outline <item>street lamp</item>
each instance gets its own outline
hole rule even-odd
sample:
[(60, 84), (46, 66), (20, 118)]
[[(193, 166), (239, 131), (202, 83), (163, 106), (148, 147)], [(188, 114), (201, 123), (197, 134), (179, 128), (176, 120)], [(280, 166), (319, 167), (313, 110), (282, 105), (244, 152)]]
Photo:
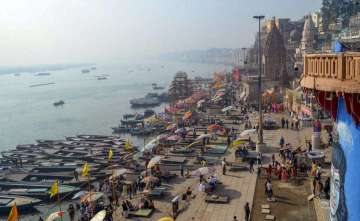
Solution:
[(258, 84), (258, 88), (259, 110), (259, 119), (258, 138), (258, 143), (259, 145), (263, 145), (263, 127), (262, 104), (261, 82), (262, 78), (262, 73), (261, 55), (261, 30), (260, 23), (261, 25), (261, 20), (265, 18), (265, 16), (261, 15), (256, 15), (258, 16), (253, 16), (253, 18), (258, 20), (258, 67), (259, 71)]

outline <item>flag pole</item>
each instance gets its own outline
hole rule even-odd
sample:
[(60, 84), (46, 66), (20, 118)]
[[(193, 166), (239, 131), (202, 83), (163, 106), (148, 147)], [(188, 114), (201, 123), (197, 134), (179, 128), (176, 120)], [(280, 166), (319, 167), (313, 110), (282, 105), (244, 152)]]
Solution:
[[(112, 192), (113, 200), (117, 201), (115, 199), (116, 195), (115, 197), (114, 181), (114, 171), (112, 157), (110, 160), (109, 158), (109, 163), (112, 168), (112, 176), (110, 176), (110, 180), (112, 187)], [(112, 203), (111, 201), (110, 203)]]
[[(60, 193), (60, 183), (58, 179), (57, 181), (56, 181), (58, 186), (57, 201), (59, 208), (59, 212), (61, 212), (61, 208)], [(63, 221), (62, 216), (60, 216), (60, 220), (62, 221), (62, 219)]]

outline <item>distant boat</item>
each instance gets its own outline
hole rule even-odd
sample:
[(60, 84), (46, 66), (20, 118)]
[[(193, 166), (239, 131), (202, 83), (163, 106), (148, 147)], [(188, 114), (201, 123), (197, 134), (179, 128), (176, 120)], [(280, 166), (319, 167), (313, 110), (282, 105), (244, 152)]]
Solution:
[(161, 90), (165, 89), (165, 87), (159, 86), (153, 86), (153, 89), (156, 90)]
[(51, 83), (43, 83), (37, 84), (29, 85), (29, 87), (33, 87), (44, 86), (55, 84), (54, 82), (49, 82)]
[(154, 90), (160, 90), (165, 89), (165, 87), (159, 86), (155, 83), (152, 83), (152, 86)]
[(149, 68), (146, 70), (149, 72), (152, 70)]
[(82, 69), (81, 71), (83, 74), (88, 73), (91, 71), (88, 69)]
[(13, 75), (15, 76), (20, 76), (20, 74), (18, 73), (16, 74)]
[(61, 106), (65, 104), (66, 103), (62, 100), (56, 102), (54, 102), (53, 105), (56, 106)]
[(91, 67), (91, 70), (96, 70), (98, 68), (94, 67)]
[(104, 76), (99, 76), (101, 77), (97, 77), (97, 80), (106, 80), (108, 78)]
[(40, 72), (42, 73), (38, 73), (34, 76), (48, 76), (52, 74), (48, 72)]

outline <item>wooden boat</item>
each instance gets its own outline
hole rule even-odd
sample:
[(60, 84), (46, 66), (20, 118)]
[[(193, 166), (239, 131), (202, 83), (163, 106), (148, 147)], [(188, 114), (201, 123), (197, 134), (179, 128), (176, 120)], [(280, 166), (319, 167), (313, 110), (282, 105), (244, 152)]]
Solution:
[[(23, 196), (41, 199), (46, 201), (50, 201), (49, 193), (52, 183), (44, 183), (22, 182), (10, 182), (2, 181), (4, 182), (0, 182), (0, 186), (2, 194), (13, 195)], [(65, 197), (69, 197), (75, 192), (80, 190), (81, 189), (73, 186), (60, 184), (59, 188), (59, 193), (61, 198)]]
[[(15, 173), (7, 174), (5, 177), (6, 180), (16, 182), (31, 182), (35, 184), (38, 183), (44, 183), (48, 184), (49, 183), (54, 183), (57, 179), (63, 185), (67, 185), (78, 186), (82, 185), (88, 182), (88, 178), (86, 177), (82, 177), (79, 173), (78, 180), (75, 179), (73, 173), (35, 173), (17, 172), (19, 173)], [(93, 176), (90, 177), (90, 182), (94, 181), (97, 179)]]
[(2, 194), (0, 194), (0, 213), (8, 215), (13, 205), (16, 204), (18, 210), (21, 212), (31, 209), (37, 204), (38, 204), (42, 201), (41, 200), (34, 198), (18, 196), (14, 196)]

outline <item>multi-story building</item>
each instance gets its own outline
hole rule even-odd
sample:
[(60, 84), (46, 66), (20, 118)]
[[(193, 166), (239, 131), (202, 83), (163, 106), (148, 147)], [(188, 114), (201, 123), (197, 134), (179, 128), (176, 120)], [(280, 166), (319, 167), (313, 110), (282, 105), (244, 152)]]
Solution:
[(311, 54), (305, 55), (304, 62), (304, 71), (300, 83), (307, 94), (312, 94), (316, 99), (320, 106), (332, 116), (336, 128), (333, 132), (337, 135), (332, 147), (331, 183), (329, 220), (339, 220), (356, 221), (360, 220), (360, 186), (358, 185), (360, 181), (360, 175), (359, 171), (360, 165), (360, 148), (357, 147), (360, 141), (360, 53), (350, 52), (345, 53), (329, 54)]

